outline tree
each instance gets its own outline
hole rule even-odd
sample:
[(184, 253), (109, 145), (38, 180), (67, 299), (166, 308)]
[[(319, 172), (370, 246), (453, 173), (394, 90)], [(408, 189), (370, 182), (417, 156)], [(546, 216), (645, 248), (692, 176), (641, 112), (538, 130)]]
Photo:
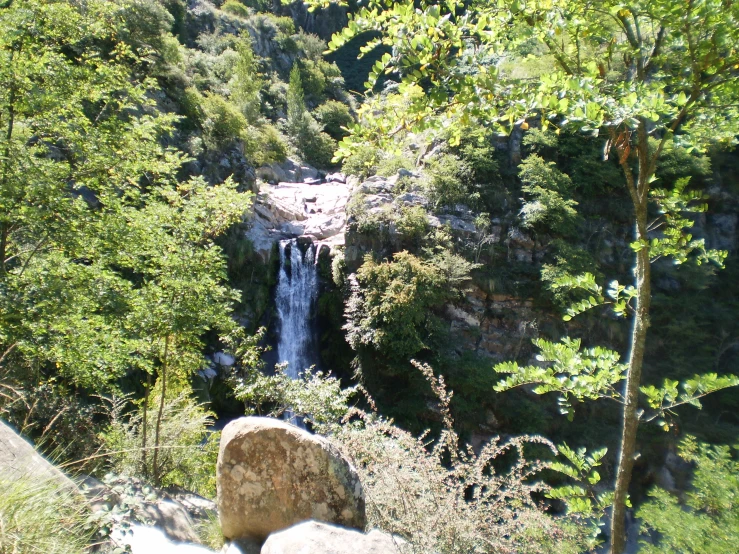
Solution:
[[(614, 554), (623, 552), (625, 504), (635, 453), (641, 373), (648, 329), (651, 291), (650, 264), (655, 258), (670, 254), (680, 263), (696, 250), (703, 259), (709, 258), (701, 242), (692, 239), (679, 215), (687, 206), (685, 196), (678, 194), (680, 205), (667, 214), (674, 191), (653, 192), (652, 185), (662, 152), (669, 143), (701, 149), (714, 142), (733, 143), (739, 128), (739, 3), (721, 0), (680, 0), (638, 1), (627, 4), (615, 1), (541, 0), (509, 2), (409, 1), (390, 3), (375, 0), (352, 16), (346, 29), (335, 36), (329, 46), (334, 49), (369, 29), (383, 33), (367, 50), (382, 43), (394, 47), (373, 67), (368, 89), (381, 73), (397, 72), (401, 78), (397, 94), (408, 99), (408, 109), (402, 113), (360, 111), (360, 122), (338, 150), (339, 157), (366, 141), (389, 144), (400, 131), (452, 126), (452, 141), (458, 142), (471, 122), (508, 128), (516, 124), (527, 127), (526, 117), (539, 119), (543, 127), (575, 126), (585, 132), (606, 134), (604, 156), (617, 155), (633, 207), (635, 268), (628, 313), (632, 319), (632, 332), (625, 376), (623, 422), (611, 527), (611, 549)], [(511, 77), (497, 68), (517, 50), (532, 45), (542, 53), (545, 69), (526, 78)], [(665, 227), (661, 236), (657, 235), (649, 220), (650, 201), (659, 204), (665, 216), (657, 223)], [(327, 0), (315, 0), (312, 5), (326, 5)]]
[(304, 133), (309, 123), (309, 115), (306, 108), (304, 97), (304, 93), (299, 65), (295, 63), (290, 72), (287, 96), (287, 127), (289, 135), (295, 139)]
[[(207, 331), (217, 331), (221, 337), (233, 333), (238, 325), (231, 317), (231, 307), (240, 295), (227, 286), (225, 259), (213, 240), (242, 218), (251, 196), (238, 193), (235, 184), (229, 180), (222, 185), (210, 187), (200, 178), (179, 185), (175, 190), (168, 187), (156, 188), (148, 193), (144, 207), (127, 207), (107, 224), (120, 228), (111, 263), (137, 274), (126, 316), (126, 331), (132, 338), (132, 355), (139, 358), (148, 376), (156, 370), (158, 378), (159, 405), (154, 430), (153, 458), (150, 468), (147, 462), (147, 449), (150, 378), (146, 382), (142, 426), (142, 468), (158, 485), (162, 475), (159, 463), (160, 431), (165, 404), (168, 399), (190, 389), (189, 382), (193, 374), (203, 367), (203, 337)], [(124, 244), (135, 244), (135, 249), (128, 249)]]
[(336, 143), (328, 134), (322, 131), (321, 127), (306, 107), (300, 69), (296, 61), (291, 70), (287, 95), (287, 131), (296, 148), (306, 161), (324, 167), (330, 165)]
[[(92, 0), (81, 5), (61, 0), (29, 0), (0, 7), (0, 216), (0, 366), (4, 390), (16, 392), (50, 381), (98, 394), (116, 389), (116, 381), (125, 374), (147, 375), (146, 406), (153, 376), (158, 374), (161, 399), (155, 434), (161, 427), (161, 411), (173, 374), (183, 381), (202, 366), (203, 335), (211, 330), (229, 334), (235, 325), (230, 316), (236, 293), (227, 286), (223, 256), (213, 239), (242, 218), (252, 198), (238, 192), (232, 182), (208, 187), (201, 178), (177, 184), (176, 173), (186, 156), (163, 146), (161, 139), (173, 130), (174, 117), (157, 112), (147, 94), (157, 85), (146, 77), (142, 54), (118, 39), (128, 1)], [(156, 480), (159, 466), (155, 447), (153, 465)]]
[(105, 267), (101, 254), (106, 235), (106, 218), (128, 204), (136, 204), (147, 183), (170, 181), (184, 156), (161, 148), (156, 139), (172, 127), (173, 117), (160, 115), (131, 116), (132, 111), (150, 106), (145, 94), (152, 82), (137, 77), (139, 56), (127, 45), (115, 39), (121, 4), (99, 1), (88, 2), (84, 11), (69, 1), (31, 0), (12, 3), (0, 10), (0, 186), (0, 342), (4, 353), (10, 350), (37, 372), (40, 364), (51, 363), (70, 380), (83, 386), (115, 380), (126, 369), (127, 344), (117, 316), (130, 285), (120, 274)]
[(258, 73), (258, 65), (248, 33), (244, 36), (240, 37), (236, 43), (236, 49), (238, 56), (233, 72), (233, 76), (231, 80), (231, 96), (240, 108), (249, 123), (253, 125), (259, 121), (261, 102), (260, 91), (264, 80)]

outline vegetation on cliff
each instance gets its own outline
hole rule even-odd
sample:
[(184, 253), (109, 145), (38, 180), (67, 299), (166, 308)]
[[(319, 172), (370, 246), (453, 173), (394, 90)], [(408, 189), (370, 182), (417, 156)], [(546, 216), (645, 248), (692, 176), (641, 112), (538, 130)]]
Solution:
[[(290, 3), (243, 0), (0, 0), (0, 415), (44, 447), (87, 471), (135, 474), (158, 486), (183, 486), (212, 497), (217, 433), (209, 431), (214, 416), (292, 411), (340, 444), (363, 475), (373, 524), (402, 536), (423, 552), (584, 551), (607, 538), (614, 554), (624, 551), (626, 509), (633, 507), (648, 535), (646, 551), (728, 552), (737, 528), (732, 492), (737, 468), (731, 448), (706, 444), (735, 442), (739, 349), (738, 217), (739, 5), (722, 0), (590, 3), (576, 0), (351, 2), (320, 0)], [(272, 170), (287, 159), (358, 177), (348, 209), (346, 247), (319, 261), (322, 367), (305, 371), (302, 382), (264, 371), (265, 335), (277, 262), (264, 262), (246, 238), (260, 168)], [(694, 471), (682, 479), (683, 491), (651, 489), (667, 453), (679, 448)], [(607, 537), (600, 533), (608, 506), (613, 512)], [(366, 81), (364, 95), (346, 92), (359, 81)], [(0, 523), (13, 515), (0, 503)]]

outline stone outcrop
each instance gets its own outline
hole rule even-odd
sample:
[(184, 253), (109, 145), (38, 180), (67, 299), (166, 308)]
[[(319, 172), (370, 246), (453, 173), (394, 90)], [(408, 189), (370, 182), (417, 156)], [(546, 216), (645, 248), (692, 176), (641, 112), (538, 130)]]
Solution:
[(264, 261), (268, 261), (274, 243), (280, 240), (303, 236), (332, 247), (343, 245), (346, 222), (346, 206), (350, 195), (351, 185), (335, 181), (316, 185), (301, 183), (281, 182), (277, 185), (262, 184), (255, 206), (252, 226), (247, 236)]
[(42, 456), (27, 442), (0, 419), (0, 474), (2, 478), (11, 481), (28, 480), (35, 483), (42, 481), (53, 481), (63, 489), (73, 492), (77, 492), (75, 484), (65, 475), (50, 463)]
[(300, 183), (307, 179), (315, 179), (319, 177), (318, 170), (309, 165), (288, 158), (283, 163), (274, 163), (263, 166), (256, 170), (256, 175), (261, 179), (276, 184), (280, 182), (285, 182)]
[(261, 554), (401, 554), (406, 541), (375, 530), (365, 535), (356, 531), (312, 521), (308, 521), (271, 535), (262, 547)]
[[(91, 477), (79, 478), (79, 487), (94, 511), (102, 511), (113, 514), (112, 521), (117, 534), (115, 538), (118, 542), (131, 546), (133, 554), (145, 554), (149, 552), (165, 553), (177, 545), (188, 543), (192, 545), (201, 543), (195, 527), (215, 515), (216, 509), (215, 503), (192, 493), (184, 491), (174, 491), (166, 492), (155, 489), (137, 478), (107, 476), (104, 483)], [(153, 544), (159, 544), (162, 549), (150, 549)], [(146, 521), (146, 525), (139, 524)]]
[(258, 417), (245, 417), (231, 422), (223, 429), (217, 466), (218, 508), (223, 535), (228, 539), (245, 538), (264, 540), (272, 533), (310, 519), (362, 529), (366, 523), (364, 494), (356, 471), (341, 453), (325, 439), (280, 420)]

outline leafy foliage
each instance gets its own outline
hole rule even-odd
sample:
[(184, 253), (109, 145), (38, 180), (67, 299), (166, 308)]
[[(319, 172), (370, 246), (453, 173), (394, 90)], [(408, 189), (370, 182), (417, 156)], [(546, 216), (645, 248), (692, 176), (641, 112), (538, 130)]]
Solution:
[(499, 383), (494, 389), (499, 392), (519, 386), (534, 384), (538, 385), (532, 390), (537, 394), (556, 392), (560, 393), (559, 402), (561, 412), (571, 419), (574, 415), (572, 400), (582, 401), (586, 399), (609, 398), (618, 398), (621, 394), (613, 387), (624, 378), (626, 366), (619, 362), (619, 353), (599, 347), (581, 350), (581, 340), (564, 337), (560, 343), (553, 343), (540, 338), (533, 341), (540, 350), (535, 359), (547, 365), (521, 367), (515, 362), (505, 362), (494, 366), (497, 373), (511, 374), (506, 380)]
[(436, 208), (451, 207), (457, 204), (468, 204), (475, 199), (475, 195), (470, 194), (465, 182), (469, 177), (470, 167), (458, 157), (452, 154), (445, 154), (440, 157), (431, 161), (428, 168), (429, 178), (427, 185), (427, 191), (430, 200)]
[[(286, 406), (303, 406), (294, 413), (306, 417), (342, 449), (358, 470), (367, 502), (369, 524), (408, 540), (411, 552), (486, 553), (520, 549), (529, 552), (578, 552), (590, 542), (586, 528), (577, 520), (551, 516), (542, 511), (534, 497), (549, 488), (535, 478), (549, 464), (526, 458), (527, 449), (539, 446), (550, 452), (557, 451), (551, 443), (537, 436), (511, 438), (505, 441), (497, 437), (484, 445), (477, 454), (471, 447), (463, 447), (454, 429), (450, 408), (452, 393), (446, 389), (444, 377), (436, 376), (429, 365), (414, 362), (415, 370), (425, 378), (437, 400), (444, 427), (438, 439), (432, 441), (426, 433), (416, 437), (374, 412), (351, 407), (346, 403), (351, 396), (341, 391), (333, 377), (311, 374), (296, 386), (280, 376), (258, 378), (265, 384), (256, 386), (262, 390), (280, 390), (285, 393), (273, 414), (280, 414)], [(320, 390), (321, 404), (301, 404), (304, 386)], [(259, 400), (261, 393), (243, 397), (251, 401)], [(375, 403), (368, 397), (367, 403), (372, 407)], [(321, 406), (332, 406), (328, 411), (322, 410)]]
[(308, 162), (323, 167), (328, 167), (331, 163), (336, 144), (334, 140), (326, 133), (321, 130), (320, 126), (313, 116), (306, 109), (300, 68), (295, 64), (290, 75), (290, 83), (287, 98), (287, 116), (286, 127), (289, 135), (297, 149)]
[(572, 187), (572, 183), (569, 177), (557, 170), (554, 162), (546, 163), (540, 156), (532, 155), (527, 157), (520, 166), (519, 173), (523, 185), (521, 190), (525, 195), (520, 215), (524, 227), (557, 232), (562, 235), (572, 231), (578, 214), (575, 209), (577, 202), (569, 198)]
[[(216, 498), (215, 469), (220, 433), (208, 430), (213, 423), (213, 415), (185, 394), (180, 393), (167, 398), (164, 404), (159, 442), (160, 453), (157, 471), (162, 486), (178, 486), (207, 498)], [(154, 430), (152, 426), (143, 427), (143, 406), (129, 415), (124, 414), (129, 399), (112, 399), (110, 403), (109, 426), (101, 435), (104, 447), (110, 453), (107, 458), (110, 470), (122, 476), (153, 475), (156, 469), (151, 466), (142, 469), (140, 448), (142, 443), (154, 444)], [(150, 407), (147, 414), (149, 422), (156, 418), (156, 408)], [(142, 433), (148, 433), (148, 441), (143, 441)], [(150, 465), (152, 458), (148, 457), (145, 462)]]
[(392, 261), (377, 263), (369, 256), (365, 257), (364, 263), (357, 273), (356, 280), (352, 286), (352, 295), (346, 306), (347, 323), (345, 327), (348, 342), (356, 349), (362, 346), (370, 346), (399, 360), (408, 359), (427, 347), (426, 336), (434, 322), (429, 312), (457, 296), (468, 279), (472, 264), (460, 257), (445, 251), (425, 260), (404, 251), (394, 254)]
[(637, 515), (643, 522), (645, 530), (659, 532), (659, 540), (657, 545), (644, 541), (640, 547), (648, 554), (671, 552), (681, 552), (694, 554), (727, 553), (733, 552), (739, 536), (739, 506), (736, 501), (739, 494), (739, 466), (731, 455), (731, 449), (727, 446), (715, 446), (699, 443), (689, 436), (681, 445), (680, 456), (696, 465), (692, 485), (683, 502), (668, 492), (659, 488), (653, 489), (650, 494), (651, 499), (639, 508)]

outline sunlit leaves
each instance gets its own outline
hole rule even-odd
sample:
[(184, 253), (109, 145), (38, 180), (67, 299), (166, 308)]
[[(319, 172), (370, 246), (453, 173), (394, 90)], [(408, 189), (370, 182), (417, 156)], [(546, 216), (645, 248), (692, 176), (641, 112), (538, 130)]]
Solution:
[(664, 419), (671, 410), (681, 405), (689, 404), (699, 409), (702, 407), (699, 399), (704, 396), (723, 389), (739, 385), (739, 377), (732, 375), (719, 376), (715, 373), (697, 375), (681, 383), (666, 378), (661, 389), (652, 385), (640, 387), (640, 391), (644, 394), (649, 406), (657, 412), (649, 419), (662, 418), (657, 422), (667, 431), (670, 425)]
[(601, 478), (599, 473), (595, 468), (601, 465), (603, 458), (607, 452), (606, 448), (599, 449), (588, 454), (584, 446), (574, 451), (566, 443), (558, 446), (558, 453), (568, 461), (564, 462), (556, 461), (550, 463), (550, 469), (569, 477), (582, 485), (565, 485), (554, 488), (547, 493), (547, 497), (564, 501), (570, 514), (577, 514), (587, 517), (594, 516), (598, 517), (611, 502), (612, 494), (595, 494), (594, 487), (599, 483)]
[(701, 192), (688, 190), (689, 178), (678, 179), (672, 190), (658, 189), (650, 189), (650, 197), (659, 205), (660, 217), (650, 224), (650, 231), (655, 235), (648, 244), (651, 259), (655, 260), (661, 257), (670, 257), (677, 264), (682, 264), (690, 259), (699, 265), (711, 261), (721, 268), (728, 253), (724, 251), (706, 249), (705, 239), (695, 239), (687, 230), (691, 228), (693, 224), (692, 220), (687, 217), (688, 214), (706, 212), (705, 198)]
[[(397, 73), (404, 83), (425, 83), (428, 101), (409, 106), (409, 111), (433, 109), (434, 116), (448, 121), (451, 127), (462, 127), (471, 120), (507, 129), (527, 116), (540, 118), (544, 127), (571, 125), (596, 134), (604, 127), (637, 129), (641, 122), (649, 122), (652, 134), (669, 133), (677, 126), (683, 131), (677, 137), (682, 145), (701, 148), (713, 141), (735, 141), (739, 91), (736, 75), (739, 64), (739, 13), (736, 7), (727, 8), (722, 0), (703, 0), (687, 4), (674, 0), (624, 5), (614, 1), (598, 4), (568, 0), (525, 2), (475, 2), (462, 4), (455, 2), (385, 2), (370, 0), (351, 16), (348, 26), (333, 38), (330, 47), (333, 51), (365, 31), (381, 31), (383, 36), (371, 46), (382, 43), (393, 48), (393, 54), (376, 66), (367, 85), (374, 86), (376, 76), (389, 71)], [(517, 48), (535, 39), (551, 61), (551, 70), (535, 79), (520, 79), (496, 74), (501, 60), (515, 60)], [(327, 0), (311, 0), (308, 5), (326, 7)], [(384, 115), (393, 122), (398, 115), (390, 112)], [(421, 118), (408, 117), (419, 124)]]
[(493, 388), (499, 392), (526, 385), (532, 385), (535, 394), (558, 393), (559, 397), (560, 411), (571, 419), (574, 417), (573, 401), (580, 402), (589, 399), (608, 398), (619, 399), (620, 393), (613, 387), (625, 377), (626, 365), (619, 361), (619, 353), (600, 347), (581, 349), (581, 340), (565, 337), (559, 342), (551, 342), (540, 338), (533, 341), (540, 351), (536, 358), (541, 364), (522, 367), (515, 362), (504, 362), (493, 367), (496, 372), (510, 375)]

